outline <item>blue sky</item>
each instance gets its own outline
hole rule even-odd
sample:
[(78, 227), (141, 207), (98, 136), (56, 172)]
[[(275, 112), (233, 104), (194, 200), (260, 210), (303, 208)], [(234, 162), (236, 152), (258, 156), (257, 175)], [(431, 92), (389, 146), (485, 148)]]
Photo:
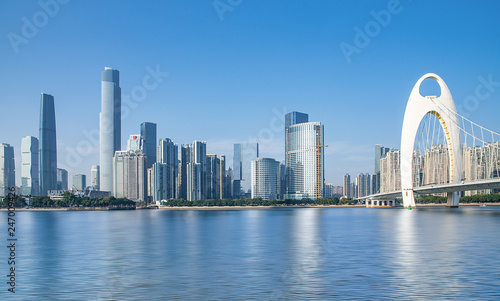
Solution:
[[(224, 154), (232, 161), (233, 143), (260, 142), (261, 156), (284, 160), (283, 114), (293, 110), (308, 113), (311, 121), (320, 121), (325, 125), (326, 162), (325, 166), (326, 182), (341, 186), (344, 173), (374, 172), (374, 144), (399, 149), (402, 122), (407, 100), (413, 85), (425, 73), (434, 72), (445, 80), (461, 113), (489, 129), (499, 132), (500, 83), (500, 1), (364, 1), (248, 0), (96, 1), (40, 0), (49, 4), (50, 16), (37, 1), (4, 1), (0, 2), (0, 77), (1, 97), (0, 141), (14, 146), (16, 154), (16, 178), (20, 185), (20, 139), (27, 135), (38, 136), (40, 92), (50, 93), (55, 97), (58, 151), (58, 165), (73, 174), (82, 173), (89, 175), (91, 165), (99, 163), (98, 143), (93, 134), (98, 129), (100, 106), (100, 74), (106, 65), (120, 70), (122, 94), (131, 97), (130, 112), (122, 122), (122, 148), (130, 134), (138, 134), (140, 123), (147, 121), (158, 123), (158, 138), (171, 138), (177, 143), (190, 143), (194, 140), (206, 140), (208, 153)], [(140, 100), (141, 95), (131, 96), (145, 86), (142, 79), (150, 73), (147, 69), (157, 69), (168, 74)], [(476, 102), (465, 101), (482, 83), (481, 79), (493, 81), (488, 96)], [(423, 94), (438, 94), (435, 83), (429, 82), (422, 89)], [(340, 45), (358, 46), (356, 52), (346, 58)], [(355, 44), (356, 28), (369, 38)], [(25, 20), (35, 25), (35, 32), (29, 32)], [(24, 39), (13, 43), (13, 36)]]

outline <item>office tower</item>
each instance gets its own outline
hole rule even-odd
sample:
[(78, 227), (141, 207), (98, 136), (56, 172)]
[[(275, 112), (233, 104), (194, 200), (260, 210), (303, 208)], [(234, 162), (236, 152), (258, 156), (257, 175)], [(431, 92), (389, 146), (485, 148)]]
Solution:
[[(200, 164), (200, 187), (199, 185), (200, 192), (199, 192), (201, 199), (206, 199), (207, 190), (206, 179), (207, 166), (206, 159), (206, 141), (197, 141), (197, 140), (193, 142), (191, 156), (191, 162), (195, 163)], [(194, 181), (190, 182), (194, 184)], [(188, 190), (190, 189), (188, 186)]]
[(86, 187), (86, 175), (80, 174), (78, 174), (73, 176), (73, 188), (77, 190), (78, 191), (84, 191)]
[(100, 124), (100, 190), (112, 192), (113, 186), (113, 159), (115, 152), (121, 150), (121, 90), (119, 84), (119, 71), (108, 67), (107, 66), (101, 75), (101, 101)]
[[(288, 128), (293, 125), (304, 123), (308, 123), (308, 114), (294, 111), (291, 112), (286, 114), (285, 117), (285, 154), (288, 152), (289, 148)], [(283, 189), (285, 190), (285, 194), (283, 195), (286, 195), (287, 191), (287, 179), (286, 181), (288, 171), (286, 159), (285, 160), (285, 185)]]
[(199, 163), (187, 163), (187, 200), (191, 201), (198, 200), (202, 200), (202, 191), (201, 187), (202, 183), (202, 165)]
[(68, 190), (68, 174), (67, 170), (58, 168), (57, 171), (57, 185), (56, 189), (59, 190)]
[(380, 190), (380, 159), (384, 158), (389, 151), (390, 149), (379, 145), (375, 145), (375, 168), (374, 173), (376, 176), (376, 181), (375, 185), (372, 189), (373, 193), (378, 193)]
[(57, 187), (57, 156), (56, 133), (54, 98), (52, 95), (42, 93), (41, 96), (40, 122), (39, 133), (39, 164), (40, 178), (39, 176), (40, 187), (39, 194), (46, 197), (48, 190), (55, 190)]
[(155, 162), (152, 167), (148, 169), (148, 196), (152, 197), (153, 202), (157, 202), (169, 199), (167, 191), (167, 164)]
[(207, 154), (206, 157), (207, 166), (206, 177), (206, 189), (207, 193), (206, 195), (206, 199), (220, 199), (220, 159), (214, 154)]
[(309, 122), (288, 126), (287, 131), (286, 174), (287, 198), (296, 199), (317, 199), (323, 197), (324, 185), (324, 126), (319, 122)]
[(15, 169), (14, 152), (14, 148), (8, 144), (0, 143), (0, 197), (6, 197), (10, 193), (14, 192), (9, 188), (15, 188)]
[(232, 199), (233, 197), (233, 180), (234, 176), (233, 171), (231, 167), (229, 167), (226, 174), (226, 183), (225, 181), (226, 189), (226, 197), (224, 198)]
[(220, 188), (219, 194), (219, 198), (222, 199), (226, 198), (226, 162), (225, 155), (221, 155), (220, 158), (219, 163), (220, 161), (219, 168), (219, 190)]
[(140, 150), (144, 152), (144, 141), (140, 134), (133, 134), (135, 135), (130, 135), (128, 140), (127, 141), (127, 151), (135, 151)]
[(177, 179), (178, 183), (177, 188), (178, 193), (177, 198), (187, 200), (187, 165), (189, 164), (191, 155), (191, 145), (184, 144), (179, 148), (178, 155), (178, 175)]
[(259, 156), (259, 147), (258, 143), (246, 143), (244, 144), (234, 144), (233, 171), (234, 175), (233, 186), (233, 194), (234, 198), (240, 198), (245, 196), (251, 189), (251, 161), (256, 160)]
[(39, 193), (39, 142), (37, 138), (32, 136), (27, 136), (22, 138), (21, 145), (21, 159), (22, 163), (21, 170), (21, 180), (22, 194), (26, 196), (30, 195), (33, 196), (37, 196)]
[(163, 199), (171, 199), (178, 198), (177, 186), (178, 172), (178, 145), (173, 143), (171, 139), (166, 138), (160, 140), (158, 147), (157, 154), (156, 158), (158, 163), (161, 163), (167, 165), (164, 167), (166, 173), (164, 185), (166, 186), (166, 194)]
[(279, 197), (280, 199), (284, 199), (286, 194), (286, 166), (284, 163), (280, 163), (280, 188)]
[(285, 115), (285, 130), (290, 126), (302, 123), (307, 123), (308, 121), (308, 114), (294, 111)]
[(343, 179), (344, 195), (349, 199), (351, 199), (352, 198), (351, 193), (351, 183), (350, 176), (347, 172), (347, 174), (345, 174)]
[(130, 200), (147, 202), (147, 178), (146, 157), (141, 150), (136, 151), (117, 151), (113, 159), (113, 188), (112, 186), (113, 195), (117, 198), (126, 198)]
[(100, 190), (100, 166), (98, 165), (93, 165), (91, 168), (91, 180), (90, 178), (91, 183), (90, 184), (94, 190)]
[(251, 161), (251, 198), (260, 198), (263, 200), (274, 200), (279, 199), (280, 183), (280, 163), (274, 159), (268, 158), (258, 158)]
[(157, 138), (157, 127), (156, 123), (146, 122), (141, 123), (141, 136), (144, 140), (144, 152), (147, 157), (147, 168), (151, 168), (154, 163), (157, 162), (157, 158), (156, 154), (157, 150), (156, 144)]

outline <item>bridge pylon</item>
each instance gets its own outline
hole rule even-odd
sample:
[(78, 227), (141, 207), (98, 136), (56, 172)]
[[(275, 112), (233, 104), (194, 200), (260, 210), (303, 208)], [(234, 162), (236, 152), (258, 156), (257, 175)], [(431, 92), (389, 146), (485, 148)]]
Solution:
[[(428, 73), (421, 77), (414, 86), (410, 95), (405, 112), (403, 123), (401, 139), (401, 154), (400, 161), (403, 204), (406, 209), (409, 206), (415, 209), (415, 200), (413, 186), (413, 170), (412, 165), (415, 140), (419, 126), (422, 120), (428, 113), (433, 115), (438, 119), (446, 137), (450, 168), (449, 179), (449, 183), (458, 183), (461, 181), (462, 169), (462, 153), (460, 141), (460, 131), (455, 104), (446, 83), (437, 75), (433, 73)], [(430, 96), (423, 97), (420, 93), (420, 86), (424, 80), (429, 78), (436, 80), (440, 87), (441, 93), (440, 97)], [(447, 207), (458, 207), (459, 203), (459, 192), (448, 192), (448, 198)], [(443, 110), (440, 105), (447, 108), (448, 111)]]

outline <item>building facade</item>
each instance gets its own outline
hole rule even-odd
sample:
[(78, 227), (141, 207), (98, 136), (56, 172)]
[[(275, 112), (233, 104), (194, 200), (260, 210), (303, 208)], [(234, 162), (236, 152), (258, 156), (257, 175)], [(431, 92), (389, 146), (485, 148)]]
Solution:
[(57, 187), (57, 155), (56, 132), (54, 97), (48, 94), (42, 93), (41, 96), (40, 122), (39, 133), (39, 168), (40, 174), (39, 179), (40, 185), (39, 194), (46, 197), (49, 190), (55, 190)]
[(21, 159), (22, 163), (21, 168), (21, 182), (22, 194), (26, 196), (28, 195), (35, 196), (39, 195), (39, 142), (37, 138), (32, 136), (27, 136), (22, 138), (21, 145)]
[(247, 143), (243, 144), (234, 144), (233, 169), (233, 198), (239, 198), (244, 197), (251, 189), (251, 162), (259, 157), (259, 147), (258, 143)]
[(324, 187), (324, 126), (319, 122), (308, 122), (294, 125), (287, 128), (287, 133), (286, 172), (286, 177), (287, 193), (286, 198), (297, 199), (317, 199), (323, 197)]
[(78, 191), (85, 191), (86, 185), (86, 175), (81, 174), (77, 174), (73, 176), (73, 188), (77, 190)]
[(147, 201), (147, 175), (146, 156), (139, 150), (137, 151), (117, 151), (113, 159), (113, 188), (112, 186), (113, 195), (117, 198), (126, 198), (135, 201)]
[(15, 167), (14, 150), (13, 146), (4, 143), (0, 143), (0, 197), (6, 197), (10, 193), (15, 192), (9, 189), (11, 188), (15, 188)]
[(280, 163), (274, 159), (268, 158), (258, 158), (255, 160), (251, 161), (251, 198), (260, 198), (263, 200), (274, 200), (281, 199), (279, 194), (280, 190)]
[(121, 89), (119, 85), (119, 71), (108, 67), (101, 73), (101, 101), (100, 124), (100, 190), (113, 192), (113, 159), (115, 152), (121, 150)]
[(67, 191), (68, 189), (68, 174), (67, 170), (58, 168), (57, 171), (57, 190), (63, 191)]
[(147, 158), (147, 168), (151, 168), (153, 164), (157, 162), (157, 145), (156, 147), (157, 139), (157, 127), (156, 123), (146, 122), (141, 123), (141, 136), (144, 140), (144, 147), (143, 151)]
[(93, 190), (95, 190), (99, 191), (100, 189), (100, 166), (98, 165), (93, 165), (91, 168), (91, 174), (90, 183), (88, 183), (92, 186)]
[(160, 163), (165, 164), (165, 172), (166, 172), (164, 185), (166, 186), (166, 194), (163, 199), (170, 199), (179, 198), (178, 187), (177, 181), (179, 172), (178, 171), (179, 166), (178, 161), (178, 145), (174, 143), (171, 139), (166, 138), (160, 140), (157, 150), (157, 162)]

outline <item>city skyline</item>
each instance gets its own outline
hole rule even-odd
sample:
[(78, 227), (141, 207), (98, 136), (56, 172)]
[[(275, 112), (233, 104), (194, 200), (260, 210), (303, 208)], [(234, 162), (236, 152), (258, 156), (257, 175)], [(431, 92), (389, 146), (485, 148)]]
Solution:
[[(4, 38), (0, 53), (5, 59), (1, 80), (5, 97), (2, 104), (8, 112), (2, 124), (1, 142), (14, 146), (17, 186), (21, 183), (21, 138), (27, 136), (38, 136), (38, 94), (44, 91), (53, 95), (56, 103), (58, 165), (72, 174), (89, 174), (92, 165), (99, 165), (99, 141), (95, 131), (99, 131), (100, 93), (99, 73), (107, 65), (120, 71), (124, 106), (120, 149), (125, 149), (126, 140), (144, 121), (158, 124), (157, 138), (168, 137), (180, 144), (198, 139), (207, 141), (207, 152), (227, 156), (226, 166), (232, 166), (232, 148), (234, 143), (246, 142), (259, 143), (261, 155), (284, 162), (283, 115), (292, 111), (305, 112), (325, 126), (325, 182), (341, 186), (343, 174), (373, 173), (373, 145), (378, 144), (391, 148), (398, 148), (405, 105), (413, 83), (425, 72), (439, 73), (450, 87), (459, 112), (476, 121), (485, 120), (484, 127), (497, 129), (495, 114), (499, 108), (500, 59), (496, 54), (500, 48), (497, 36), (499, 21), (495, 14), (500, 5), (494, 1), (473, 5), (401, 1), (386, 26), (379, 21), (379, 33), (370, 37), (364, 48), (355, 43), (358, 28), (366, 35), (366, 26), (377, 19), (381, 11), (388, 11), (388, 1), (370, 1), (329, 3), (245, 2), (225, 14), (223, 21), (210, 3), (150, 3), (138, 6), (128, 3), (118, 5), (93, 2), (60, 4), (58, 12), (15, 52), (7, 35), (11, 32), (22, 36), (23, 16), (32, 21), (35, 13), (43, 10), (36, 1), (21, 3), (6, 3), (2, 14)], [(149, 21), (134, 25), (134, 30), (125, 35), (119, 29), (131, 26), (118, 18), (104, 26), (111, 8), (124, 15), (134, 12)], [(418, 21), (444, 15), (451, 16), (438, 28)], [(340, 46), (343, 42), (359, 49), (347, 59)], [(192, 15), (200, 16), (194, 23)]]

